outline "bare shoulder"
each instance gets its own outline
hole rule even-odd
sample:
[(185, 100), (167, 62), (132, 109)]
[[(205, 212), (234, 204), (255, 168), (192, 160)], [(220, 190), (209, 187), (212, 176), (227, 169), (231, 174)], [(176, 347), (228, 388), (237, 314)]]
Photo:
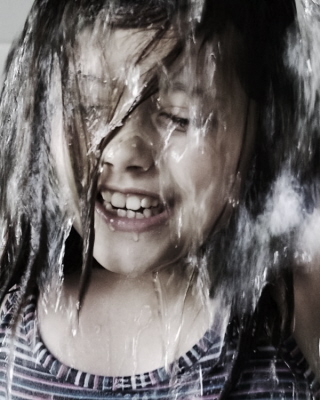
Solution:
[(74, 277), (66, 279), (63, 284), (45, 292), (46, 293), (40, 293), (37, 304), (38, 326), (41, 338), (48, 349), (59, 361), (68, 361), (68, 357), (65, 358), (70, 351), (70, 345), (72, 341), (72, 333), (77, 324), (77, 278), (75, 275)]
[(300, 348), (316, 376), (320, 379), (319, 367), (320, 367), (319, 345), (320, 333), (320, 256), (318, 256), (312, 264), (298, 268), (296, 268), (294, 276), (294, 287), (295, 307), (293, 331), (293, 334)]

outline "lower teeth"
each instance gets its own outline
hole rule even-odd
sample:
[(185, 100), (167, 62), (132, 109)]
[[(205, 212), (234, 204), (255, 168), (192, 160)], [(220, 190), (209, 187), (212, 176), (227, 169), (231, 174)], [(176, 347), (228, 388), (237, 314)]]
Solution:
[(116, 212), (119, 217), (132, 219), (136, 218), (137, 219), (149, 218), (152, 216), (158, 215), (160, 212), (159, 208), (147, 208), (142, 211), (144, 212), (137, 212), (132, 210), (128, 210), (119, 208), (118, 209), (113, 207), (110, 202), (104, 202), (104, 205), (107, 210)]

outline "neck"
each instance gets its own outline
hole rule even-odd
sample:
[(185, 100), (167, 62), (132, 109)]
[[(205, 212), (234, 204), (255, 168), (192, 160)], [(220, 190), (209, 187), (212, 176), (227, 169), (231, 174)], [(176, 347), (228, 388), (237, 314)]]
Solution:
[(295, 271), (294, 278), (295, 315), (293, 330), (293, 334), (300, 348), (316, 376), (320, 381), (320, 356), (319, 351), (320, 329), (320, 317), (319, 319), (320, 301), (319, 291), (320, 283), (320, 272), (319, 265), (320, 257), (318, 257), (313, 265), (308, 265), (309, 268), (301, 266)]
[[(62, 361), (79, 369), (98, 374), (115, 376), (143, 372), (167, 365), (188, 350), (200, 339), (211, 324), (214, 306), (195, 283), (197, 277), (192, 268), (183, 269), (180, 264), (170, 268), (148, 273), (138, 277), (121, 276), (100, 268), (92, 270), (92, 277), (79, 314), (79, 319), (71, 318), (76, 316), (76, 306), (78, 298), (79, 276), (69, 276), (66, 280), (59, 302), (58, 313), (52, 307), (57, 303), (57, 297), (48, 300), (47, 311), (43, 312), (44, 308), (40, 298), (39, 306), (40, 324), (43, 337), (49, 348)], [(57, 330), (61, 333), (61, 345), (57, 339)], [(107, 356), (110, 362), (103, 361)], [(53, 326), (55, 333), (52, 338)], [(84, 356), (83, 349), (87, 349)], [(98, 361), (103, 354), (102, 361)]]
[[(181, 326), (186, 324), (186, 320), (192, 323), (191, 319), (195, 319), (209, 309), (209, 300), (208, 293), (201, 293), (200, 286), (196, 285), (197, 276), (194, 269), (179, 264), (157, 271), (151, 271), (139, 276), (126, 276), (113, 273), (103, 268), (97, 268), (93, 269), (90, 283), (81, 307), (80, 320), (84, 320), (86, 313), (90, 314), (94, 307), (94, 315), (99, 316), (99, 323), (109, 325), (111, 320), (115, 327), (120, 320), (122, 325), (124, 321), (141, 321), (141, 315), (148, 316), (148, 323), (156, 324), (168, 334), (168, 326), (180, 333)], [(71, 277), (66, 280), (63, 299), (68, 299), (67, 304), (75, 310), (78, 298), (79, 277)], [(71, 309), (68, 314), (73, 314)]]

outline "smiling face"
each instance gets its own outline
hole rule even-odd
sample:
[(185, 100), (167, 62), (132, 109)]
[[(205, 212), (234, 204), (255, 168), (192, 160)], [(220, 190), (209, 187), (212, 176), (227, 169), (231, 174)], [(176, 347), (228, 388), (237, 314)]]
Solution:
[[(107, 270), (126, 275), (137, 275), (173, 264), (189, 253), (194, 254), (211, 232), (227, 218), (231, 203), (238, 198), (240, 186), (240, 175), (245, 172), (245, 162), (249, 155), (254, 128), (254, 115), (253, 108), (232, 69), (216, 57), (213, 49), (218, 51), (218, 42), (211, 42), (184, 54), (160, 78), (160, 91), (155, 95), (147, 99), (131, 113), (117, 134), (102, 151), (101, 166), (95, 210), (95, 229), (94, 258)], [(79, 230), (79, 204), (75, 193), (71, 167), (67, 157), (56, 157), (58, 174), (69, 189), (70, 203), (75, 214), (75, 226)], [(99, 53), (95, 52), (88, 57), (87, 51), (82, 50), (81, 57), (83, 70), (87, 67), (87, 73), (95, 79), (99, 80), (100, 71), (93, 66), (99, 65)], [(129, 48), (137, 42), (132, 38), (132, 32), (128, 31), (121, 38)], [(64, 146), (63, 139), (53, 139), (53, 148)], [(115, 63), (122, 57), (120, 52)]]

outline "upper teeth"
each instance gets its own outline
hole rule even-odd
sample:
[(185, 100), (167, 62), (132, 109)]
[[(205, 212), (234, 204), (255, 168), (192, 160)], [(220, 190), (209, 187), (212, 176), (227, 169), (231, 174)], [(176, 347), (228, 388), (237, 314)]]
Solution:
[(110, 203), (113, 207), (118, 208), (126, 209), (136, 211), (142, 208), (148, 209), (152, 207), (156, 207), (160, 204), (158, 200), (148, 196), (138, 195), (126, 195), (122, 193), (118, 192), (103, 191), (101, 194), (105, 203)]

